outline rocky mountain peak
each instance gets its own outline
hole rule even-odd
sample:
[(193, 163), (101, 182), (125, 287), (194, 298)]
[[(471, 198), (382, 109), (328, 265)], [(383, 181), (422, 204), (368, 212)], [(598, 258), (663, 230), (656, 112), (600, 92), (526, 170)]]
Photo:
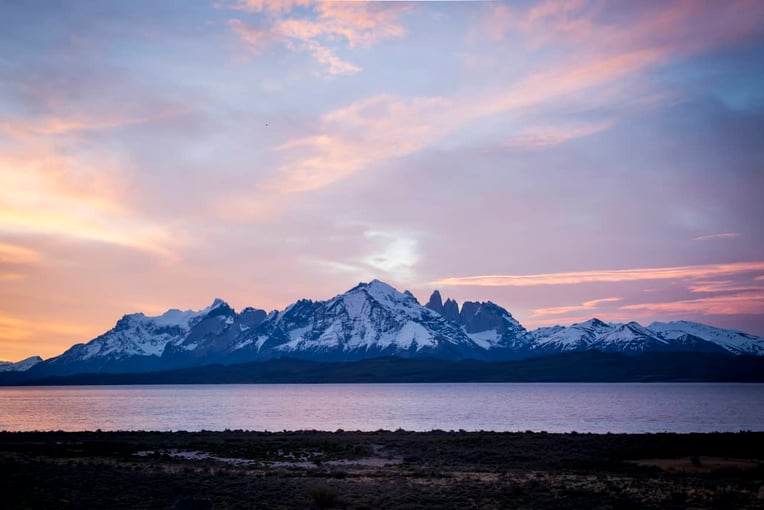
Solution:
[(458, 323), (460, 322), (460, 318), (459, 307), (458, 303), (454, 299), (448, 298), (443, 305), (442, 310), (443, 308), (442, 314), (445, 318), (453, 322)]
[(443, 315), (443, 304), (440, 292), (436, 289), (431, 295), (428, 301), (424, 306), (428, 308), (442, 315)]

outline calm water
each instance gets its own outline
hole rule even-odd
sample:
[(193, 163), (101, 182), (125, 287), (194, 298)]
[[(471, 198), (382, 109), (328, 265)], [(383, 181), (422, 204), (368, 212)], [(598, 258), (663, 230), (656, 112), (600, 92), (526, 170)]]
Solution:
[(588, 432), (723, 431), (764, 430), (764, 384), (671, 383), (631, 384), (510, 383), (482, 384), (447, 384), (215, 385), (54, 387), (0, 388), (0, 430), (207, 430), (240, 429), (277, 431), (286, 429), (351, 430), (403, 429), (412, 430), (450, 429), (511, 431)]

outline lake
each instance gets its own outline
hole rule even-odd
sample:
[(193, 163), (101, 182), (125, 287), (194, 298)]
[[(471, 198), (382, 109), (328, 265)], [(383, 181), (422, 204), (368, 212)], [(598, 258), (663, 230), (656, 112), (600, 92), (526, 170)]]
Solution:
[(764, 384), (708, 383), (435, 383), (431, 384), (330, 384), (101, 386), (73, 387), (0, 387), (0, 430), (17, 431), (42, 430), (214, 430), (235, 429), (276, 431), (285, 430), (394, 430), (400, 428), (414, 431), (441, 430), (464, 430), (639, 433), (644, 432), (764, 431)]

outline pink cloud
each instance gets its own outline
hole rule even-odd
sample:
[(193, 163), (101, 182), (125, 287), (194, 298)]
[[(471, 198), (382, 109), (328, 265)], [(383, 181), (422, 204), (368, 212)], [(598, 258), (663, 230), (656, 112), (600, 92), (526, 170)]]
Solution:
[[(730, 280), (712, 280), (710, 281), (700, 281), (690, 284), (687, 288), (693, 293), (708, 293), (731, 292), (738, 292), (756, 290), (764, 290), (763, 286), (756, 284), (741, 284), (741, 282)], [(757, 278), (754, 278), (754, 282), (760, 279), (761, 277)]]
[(109, 114), (98, 116), (47, 116), (34, 119), (20, 119), (10, 118), (0, 119), (0, 131), (13, 138), (27, 140), (37, 137), (42, 137), (74, 134), (81, 132), (107, 130), (125, 126), (145, 124), (171, 118), (189, 112), (185, 109), (166, 109), (158, 112), (134, 115), (127, 115)]
[(764, 314), (764, 291), (759, 291), (694, 299), (677, 301), (633, 304), (620, 307), (621, 310), (632, 311), (641, 311), (653, 313), (695, 313), (709, 315)]
[[(253, 49), (260, 50), (269, 42), (278, 42), (295, 51), (306, 51), (325, 67), (330, 75), (346, 75), (361, 72), (361, 67), (344, 60), (337, 55), (336, 47), (339, 41), (344, 41), (348, 47), (369, 47), (387, 39), (400, 38), (406, 33), (398, 18), (410, 8), (403, 5), (362, 2), (255, 1), (234, 3), (233, 8), (255, 12), (268, 12), (273, 18), (266, 29), (249, 26), (236, 18), (228, 23), (241, 40)], [(292, 10), (299, 6), (309, 6), (309, 16), (297, 16)]]
[(582, 311), (595, 310), (599, 308), (601, 304), (616, 302), (621, 301), (621, 298), (617, 297), (610, 297), (606, 298), (603, 298), (587, 301), (579, 305), (556, 307), (533, 309), (533, 316), (559, 315)]
[(694, 240), (699, 241), (710, 241), (730, 239), (739, 237), (743, 234), (739, 232), (729, 232), (725, 233), (721, 233), (708, 235), (699, 236), (694, 238)]
[(760, 271), (764, 271), (764, 262), (746, 262), (742, 263), (717, 264), (653, 268), (643, 268), (612, 270), (602, 270), (524, 275), (490, 275), (466, 277), (453, 277), (441, 279), (431, 283), (434, 285), (455, 286), (515, 286), (519, 287), (545, 285), (568, 285), (599, 282), (622, 282), (652, 280), (681, 279), (693, 279)]
[(0, 264), (28, 264), (38, 262), (40, 259), (40, 255), (37, 251), (18, 245), (4, 242), (0, 242)]
[(316, 3), (318, 0), (235, 0), (228, 2), (220, 2), (217, 7), (223, 7), (250, 12), (288, 12), (296, 7), (307, 6)]
[(541, 149), (559, 145), (568, 141), (592, 135), (607, 129), (612, 125), (612, 121), (605, 121), (596, 123), (574, 126), (543, 126), (527, 129), (506, 141), (506, 146), (512, 149), (527, 150)]
[[(664, 46), (653, 44), (605, 44), (607, 38), (621, 35), (611, 33), (612, 27), (600, 27), (584, 16), (586, 4), (580, 2), (542, 4), (519, 18), (529, 31), (540, 23), (552, 23), (560, 31), (573, 34), (593, 29), (598, 47), (607, 51), (583, 52), (583, 58), (560, 62), (533, 72), (513, 83), (492, 91), (484, 91), (469, 98), (449, 99), (435, 97), (409, 99), (388, 95), (378, 96), (356, 102), (324, 115), (318, 134), (301, 137), (283, 145), (278, 149), (289, 155), (289, 161), (281, 165), (277, 175), (265, 187), (289, 192), (319, 189), (383, 161), (408, 155), (431, 145), (456, 130), (484, 117), (506, 112), (531, 114), (534, 108), (579, 100), (590, 100), (593, 89), (600, 91), (607, 86), (613, 101), (631, 93), (613, 84), (665, 60), (667, 52)], [(339, 37), (352, 45), (371, 44), (388, 37), (398, 37), (403, 33), (396, 20), (398, 11), (374, 10), (364, 3), (320, 3), (315, 6), (316, 19), (290, 18), (275, 22), (269, 34), (277, 33), (289, 44), (309, 51), (334, 74), (355, 73), (361, 69), (341, 59), (321, 41), (323, 36)], [(506, 144), (511, 148), (530, 149), (554, 145), (609, 129), (615, 118), (578, 126), (538, 125), (510, 137)], [(666, 11), (641, 13), (637, 32), (655, 35), (673, 25), (675, 17), (683, 20), (696, 10), (685, 6)], [(506, 5), (496, 7), (503, 13), (499, 18), (516, 20), (515, 14), (506, 12)], [(258, 32), (252, 35), (256, 46), (264, 36)]]
[[(382, 95), (358, 101), (337, 109), (323, 116), (321, 134), (298, 139), (281, 146), (280, 150), (288, 149), (297, 156), (294, 161), (283, 166), (269, 187), (293, 191), (305, 191), (318, 189), (382, 161), (407, 155), (431, 145), (455, 130), (476, 120), (497, 113), (527, 109), (587, 90), (639, 69), (652, 59), (651, 54), (630, 54), (590, 62), (585, 65), (565, 65), (537, 73), (501, 90), (483, 94), (479, 98), (457, 101), (440, 97), (423, 97), (407, 99), (391, 95)], [(536, 128), (536, 143), (554, 144), (609, 128), (610, 122), (599, 123), (566, 130), (562, 128)], [(526, 138), (523, 142), (527, 144), (532, 142)]]
[(452, 126), (448, 116), (450, 102), (442, 98), (423, 98), (405, 99), (388, 94), (358, 101), (322, 116), (322, 134), (294, 140), (276, 148), (292, 160), (280, 167), (276, 176), (263, 187), (271, 191), (292, 192), (309, 191), (325, 187), (362, 169), (392, 158), (404, 156), (418, 150), (445, 135)]
[(249, 26), (237, 19), (232, 19), (227, 22), (231, 28), (242, 41), (246, 43), (251, 50), (255, 51), (259, 51), (272, 40), (271, 34), (268, 30), (264, 30)]
[(483, 22), (486, 33), (494, 39), (511, 37), (516, 40), (518, 32), (537, 45), (577, 45), (578, 49), (597, 54), (650, 49), (659, 51), (665, 57), (698, 51), (733, 43), (761, 30), (761, 19), (764, 14), (764, 4), (753, 0), (733, 0), (722, 2), (682, 1), (635, 4), (630, 15), (615, 22), (609, 20), (608, 4), (576, 0), (537, 3), (526, 9), (509, 7), (503, 4), (490, 8)]

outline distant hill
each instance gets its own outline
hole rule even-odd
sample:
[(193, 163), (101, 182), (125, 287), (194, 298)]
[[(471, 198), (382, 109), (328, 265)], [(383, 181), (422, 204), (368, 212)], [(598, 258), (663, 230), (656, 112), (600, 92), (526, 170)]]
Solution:
[(395, 357), (387, 357), (348, 362), (320, 362), (285, 358), (231, 365), (215, 365), (145, 373), (111, 374), (102, 373), (44, 377), (32, 380), (11, 380), (6, 377), (12, 374), (0, 374), (0, 383), (8, 384), (61, 385), (187, 384), (302, 383), (412, 383), (435, 382), (719, 382), (764, 382), (764, 357), (719, 355), (711, 353), (654, 352), (630, 355), (592, 351), (566, 353), (514, 361), (490, 362), (471, 360), (406, 359)]

